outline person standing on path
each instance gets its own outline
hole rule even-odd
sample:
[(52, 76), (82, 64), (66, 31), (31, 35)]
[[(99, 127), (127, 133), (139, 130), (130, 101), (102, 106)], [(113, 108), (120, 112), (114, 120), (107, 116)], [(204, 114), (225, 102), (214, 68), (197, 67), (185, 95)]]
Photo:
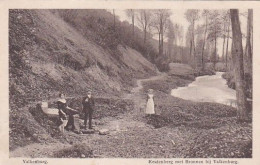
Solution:
[(90, 92), (89, 90), (87, 96), (83, 98), (82, 102), (83, 110), (85, 116), (84, 117), (84, 124), (85, 130), (87, 125), (87, 121), (89, 118), (89, 129), (92, 129), (92, 117), (94, 109), (95, 104), (94, 99), (92, 96), (91, 90)]
[(153, 115), (154, 114), (155, 114), (154, 106), (154, 102), (153, 97), (154, 97), (153, 93), (153, 89), (149, 89), (148, 92), (147, 97), (147, 101), (145, 113), (149, 116)]

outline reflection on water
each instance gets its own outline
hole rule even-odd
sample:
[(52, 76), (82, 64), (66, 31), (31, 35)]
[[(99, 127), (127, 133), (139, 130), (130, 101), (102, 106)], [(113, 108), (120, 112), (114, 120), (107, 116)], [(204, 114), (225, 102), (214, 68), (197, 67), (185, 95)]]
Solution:
[(203, 76), (197, 77), (195, 81), (190, 84), (186, 87), (180, 87), (171, 91), (171, 95), (177, 97), (187, 100), (190, 100), (200, 102), (214, 102), (229, 105), (235, 107), (236, 105), (236, 91), (230, 88), (226, 85), (226, 80), (222, 78), (222, 76), (223, 72), (217, 72), (216, 75), (207, 76)]

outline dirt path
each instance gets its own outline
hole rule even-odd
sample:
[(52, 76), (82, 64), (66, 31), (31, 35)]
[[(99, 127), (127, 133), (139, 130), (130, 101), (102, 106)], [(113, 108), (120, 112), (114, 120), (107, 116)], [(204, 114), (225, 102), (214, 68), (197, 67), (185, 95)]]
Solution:
[[(137, 79), (137, 86), (132, 89), (131, 93), (123, 95), (123, 99), (130, 99), (134, 101), (134, 108), (132, 112), (126, 113), (120, 115), (115, 118), (109, 117), (101, 119), (101, 123), (105, 123), (101, 126), (99, 126), (95, 129), (105, 129), (109, 130), (109, 136), (117, 137), (117, 135), (123, 132), (127, 132), (128, 130), (137, 129), (137, 132), (141, 130), (149, 130), (153, 129), (151, 126), (137, 119), (144, 117), (143, 110), (145, 106), (145, 100), (143, 100), (141, 92), (140, 92), (143, 88), (142, 83), (148, 81), (156, 80), (164, 78), (168, 74), (164, 73), (161, 73), (156, 76), (151, 77), (146, 79)], [(52, 157), (54, 152), (67, 147), (72, 146), (69, 144), (65, 144), (58, 142), (49, 144), (41, 143), (35, 143), (24, 147), (18, 148), (10, 153), (10, 157)], [(102, 141), (106, 139), (106, 136), (102, 136), (97, 134), (87, 135), (79, 135), (69, 132), (65, 133), (74, 139), (79, 139), (84, 142), (90, 144), (94, 144), (97, 139)], [(103, 155), (103, 158), (110, 155), (104, 155), (101, 150), (97, 155)], [(101, 146), (103, 144), (98, 144)]]
[(134, 87), (131, 91), (131, 93), (135, 94), (136, 93), (140, 92), (140, 91), (143, 87), (142, 83), (144, 82), (158, 80), (163, 78), (168, 74), (164, 73), (159, 73), (159, 75), (150, 77), (151, 78), (143, 79), (138, 79), (137, 82), (137, 87)]
[(106, 118), (103, 120), (107, 123), (101, 128), (103, 129), (107, 129), (112, 131), (113, 132), (127, 131), (128, 129), (135, 128), (142, 128), (146, 127), (147, 128), (151, 128), (151, 126), (146, 124), (145, 123), (138, 120), (144, 116), (144, 108), (146, 103), (142, 96), (141, 89), (142, 91), (143, 87), (142, 83), (148, 81), (158, 80), (163, 78), (168, 74), (164, 73), (159, 73), (161, 74), (145, 79), (138, 79), (137, 82), (137, 86), (133, 88), (129, 94), (125, 94), (122, 99), (129, 99), (133, 101), (134, 103), (134, 108), (132, 112), (122, 114), (115, 118)]

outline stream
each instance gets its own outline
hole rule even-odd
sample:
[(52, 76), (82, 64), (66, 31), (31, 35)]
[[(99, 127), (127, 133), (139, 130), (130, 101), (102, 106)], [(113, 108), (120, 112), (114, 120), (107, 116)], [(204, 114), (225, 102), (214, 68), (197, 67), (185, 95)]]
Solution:
[(171, 91), (171, 95), (180, 98), (187, 100), (189, 100), (199, 102), (210, 102), (219, 103), (231, 106), (236, 107), (236, 91), (228, 87), (226, 83), (226, 80), (222, 78), (222, 74), (225, 72), (217, 72), (216, 75), (210, 75), (197, 77), (194, 81), (187, 86), (185, 87), (180, 87)]

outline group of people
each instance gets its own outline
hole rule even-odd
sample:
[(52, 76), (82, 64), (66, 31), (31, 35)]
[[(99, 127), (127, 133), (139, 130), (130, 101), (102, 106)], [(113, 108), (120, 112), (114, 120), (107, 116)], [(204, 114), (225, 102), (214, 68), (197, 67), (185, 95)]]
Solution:
[[(71, 108), (67, 105), (67, 102), (65, 98), (65, 95), (61, 93), (57, 102), (59, 116), (58, 121), (58, 126), (60, 131), (64, 133), (64, 129), (69, 130), (75, 130), (74, 117), (75, 114), (79, 114), (79, 112), (78, 111)], [(92, 129), (92, 117), (94, 109), (95, 103), (94, 99), (92, 96), (92, 95), (91, 91), (89, 91), (82, 101), (82, 111), (84, 114), (84, 127), (86, 130), (87, 126), (87, 120), (89, 121), (88, 124), (89, 122), (88, 128), (91, 129)]]
[[(68, 106), (64, 94), (60, 94), (57, 102), (59, 114), (58, 126), (60, 131), (64, 133), (64, 129), (69, 130), (75, 130), (74, 117), (75, 114), (79, 114), (79, 112), (69, 107)], [(87, 96), (83, 97), (82, 104), (82, 111), (84, 114), (84, 127), (86, 130), (87, 126), (87, 120), (88, 122), (88, 128), (90, 129), (94, 128), (92, 126), (92, 118), (94, 110), (95, 104), (94, 97), (93, 99), (91, 91), (88, 91)], [(155, 114), (154, 106), (154, 102), (153, 97), (154, 97), (152, 89), (149, 89), (147, 95), (147, 101), (146, 105), (145, 114), (148, 116)]]

